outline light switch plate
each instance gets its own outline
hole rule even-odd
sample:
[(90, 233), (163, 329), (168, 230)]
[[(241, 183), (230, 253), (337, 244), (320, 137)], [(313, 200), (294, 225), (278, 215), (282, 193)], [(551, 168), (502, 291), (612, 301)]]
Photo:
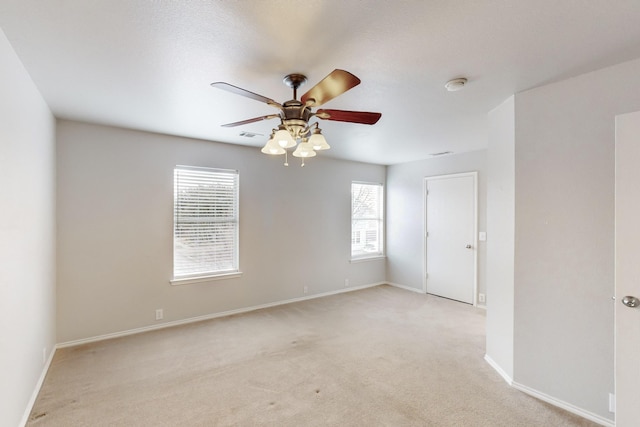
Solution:
[(615, 394), (611, 393), (609, 393), (609, 412), (614, 413), (616, 412), (616, 403)]

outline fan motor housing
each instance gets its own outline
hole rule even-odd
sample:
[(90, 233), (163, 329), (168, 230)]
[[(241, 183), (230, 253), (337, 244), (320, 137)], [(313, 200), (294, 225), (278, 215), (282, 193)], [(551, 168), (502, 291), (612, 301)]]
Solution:
[(303, 104), (299, 101), (294, 99), (286, 102), (282, 106), (282, 111), (281, 115), (283, 124), (297, 137), (302, 137), (308, 133), (308, 122), (312, 115), (311, 109)]
[(283, 119), (297, 119), (307, 121), (311, 118), (312, 114), (311, 109), (303, 104), (297, 100), (291, 100), (286, 102), (282, 105)]

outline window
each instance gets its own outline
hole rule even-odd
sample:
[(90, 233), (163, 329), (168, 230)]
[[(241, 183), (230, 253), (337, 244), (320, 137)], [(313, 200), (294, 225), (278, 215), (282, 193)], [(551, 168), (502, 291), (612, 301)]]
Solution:
[(353, 183), (351, 188), (352, 202), (352, 219), (351, 254), (352, 258), (361, 258), (383, 256), (383, 186), (380, 184)]
[(237, 171), (179, 166), (174, 171), (174, 280), (188, 279), (237, 273), (239, 269), (238, 250), (238, 186), (239, 179)]

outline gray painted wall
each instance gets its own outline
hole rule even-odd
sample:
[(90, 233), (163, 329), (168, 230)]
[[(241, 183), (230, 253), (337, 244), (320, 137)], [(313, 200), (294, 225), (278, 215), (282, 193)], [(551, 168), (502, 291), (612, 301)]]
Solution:
[(514, 381), (610, 419), (614, 418), (608, 411), (608, 393), (614, 391), (614, 325), (612, 297), (614, 293), (614, 165), (615, 115), (640, 110), (640, 87), (633, 83), (640, 73), (639, 59), (516, 95), (515, 112), (516, 134), (515, 324)]
[(489, 136), (487, 158), (488, 167), (487, 200), (487, 292), (489, 296), (487, 302), (486, 339), (486, 353), (490, 360), (500, 368), (506, 376), (513, 379), (514, 313), (514, 258), (515, 204), (515, 146), (514, 97), (511, 97), (489, 113)]
[(0, 223), (0, 425), (7, 426), (19, 425), (45, 366), (43, 352), (48, 359), (55, 343), (55, 177), (54, 147), (55, 123), (53, 116), (1, 30), (0, 31), (0, 127), (0, 204)]
[[(386, 167), (338, 160), (319, 155), (300, 168), (298, 159), (290, 158), (290, 167), (283, 167), (281, 157), (267, 157), (259, 149), (59, 120), (57, 130), (58, 200), (58, 342), (65, 342), (304, 296), (303, 287), (308, 285), (310, 295), (343, 289), (347, 278), (351, 287), (383, 282), (385, 278), (385, 259), (350, 264), (350, 188), (352, 180), (384, 183)], [(173, 170), (176, 165), (215, 167), (240, 170), (240, 278), (177, 286), (168, 284), (172, 274)], [(164, 321), (155, 321), (156, 308), (164, 309)]]
[[(349, 185), (352, 180), (385, 182), (385, 167), (333, 160), (319, 155), (304, 168), (282, 167), (278, 159), (269, 159), (254, 149), (113, 128), (61, 121), (57, 129), (58, 205), (58, 343), (155, 324), (154, 309), (165, 309), (165, 322), (302, 296), (302, 286), (308, 285), (312, 294), (342, 289), (347, 277), (353, 286), (385, 281), (385, 261), (349, 264)], [(427, 176), (479, 170), (480, 231), (488, 227), (486, 281), (483, 277), (483, 256), (479, 257), (479, 287), (488, 294), (487, 351), (509, 375), (508, 323), (497, 348), (490, 341), (502, 306), (508, 319), (510, 297), (514, 304), (512, 372), (516, 382), (611, 420), (606, 397), (613, 389), (613, 259), (614, 116), (640, 109), (640, 90), (629, 83), (640, 73), (640, 61), (636, 60), (515, 95), (513, 110), (515, 129), (515, 224), (514, 287), (500, 290), (492, 276), (495, 260), (492, 245), (501, 229), (508, 236), (508, 224), (498, 229), (492, 214), (509, 206), (509, 146), (489, 150), (390, 166), (387, 172), (387, 280), (418, 289), (422, 288), (422, 179)], [(3, 185), (0, 238), (0, 330), (2, 338), (0, 356), (0, 421), (17, 425), (43, 368), (42, 349), (50, 351), (55, 342), (55, 209), (54, 119), (6, 40), (0, 32), (0, 94), (0, 172), (4, 183), (20, 182), (20, 187)], [(172, 168), (177, 164), (238, 168), (241, 176), (241, 279), (171, 287)], [(495, 124), (507, 131), (509, 118), (501, 117)], [(487, 217), (484, 221), (483, 187), (487, 187)], [(509, 278), (508, 263), (496, 278)]]
[[(423, 289), (424, 249), (424, 207), (423, 186), (425, 177), (474, 171), (478, 171), (478, 231), (485, 231), (486, 219), (486, 150), (451, 155), (396, 165), (388, 166), (387, 173), (386, 223), (387, 227), (387, 278), (389, 282), (421, 290)], [(478, 293), (487, 293), (485, 276), (486, 272), (486, 242), (478, 242)]]

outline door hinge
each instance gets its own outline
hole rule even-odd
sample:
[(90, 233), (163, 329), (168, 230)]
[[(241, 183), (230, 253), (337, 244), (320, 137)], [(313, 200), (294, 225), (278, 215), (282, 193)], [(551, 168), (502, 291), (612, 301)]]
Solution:
[(425, 234), (425, 237), (429, 237), (429, 233), (427, 231)]
[(425, 273), (425, 278), (428, 278), (428, 273)]

